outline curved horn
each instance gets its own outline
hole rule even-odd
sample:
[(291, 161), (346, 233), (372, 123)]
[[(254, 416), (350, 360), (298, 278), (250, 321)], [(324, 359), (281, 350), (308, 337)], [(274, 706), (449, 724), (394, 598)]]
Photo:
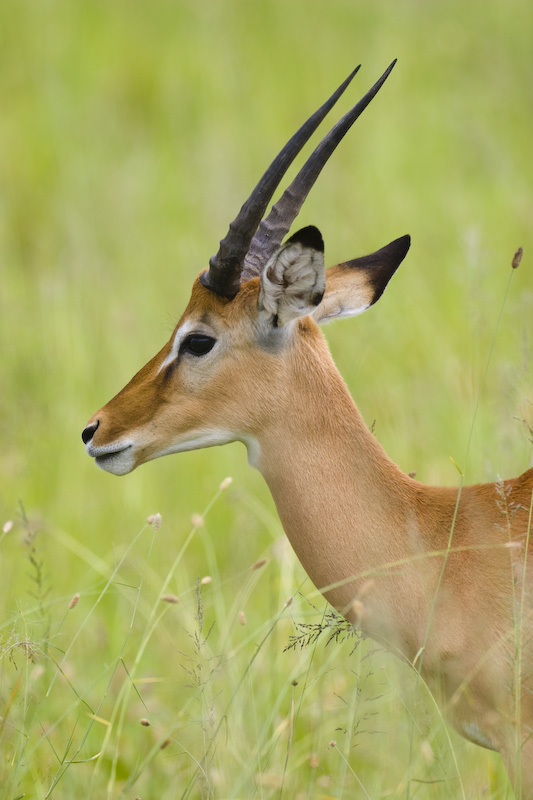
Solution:
[(209, 270), (203, 273), (200, 278), (203, 285), (220, 295), (230, 298), (234, 297), (240, 287), (240, 278), (245, 257), (251, 241), (264, 214), (267, 206), (281, 180), (292, 162), (318, 126), (345, 90), (359, 69), (359, 65), (324, 104), (305, 122), (279, 153), (264, 174), (248, 199), (244, 204), (235, 220), (231, 223), (226, 237), (221, 241), (218, 253), (210, 259)]
[(249, 279), (260, 274), (263, 266), (278, 248), (300, 210), (308, 194), (325, 164), (343, 137), (380, 89), (395, 65), (395, 59), (385, 72), (366, 94), (331, 130), (319, 144), (285, 192), (271, 210), (267, 218), (263, 220), (253, 238), (244, 262), (243, 279)]

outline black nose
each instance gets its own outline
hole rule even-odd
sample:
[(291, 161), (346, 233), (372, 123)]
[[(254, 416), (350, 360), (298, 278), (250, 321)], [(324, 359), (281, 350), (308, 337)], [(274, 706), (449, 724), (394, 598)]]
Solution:
[(89, 425), (83, 430), (82, 435), (82, 439), (85, 444), (92, 439), (93, 436), (99, 426), (99, 421), (97, 420), (96, 422)]

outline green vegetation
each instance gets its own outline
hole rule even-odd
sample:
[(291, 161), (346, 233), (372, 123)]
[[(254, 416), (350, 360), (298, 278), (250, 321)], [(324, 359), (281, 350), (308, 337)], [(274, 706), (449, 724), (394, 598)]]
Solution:
[[(446, 728), (433, 701), (410, 670), (372, 644), (339, 633), (325, 606), (289, 550), (261, 476), (249, 469), (241, 445), (162, 459), (121, 480), (97, 470), (85, 454), (79, 437), (84, 423), (166, 341), (188, 297), (190, 286), (275, 150), (359, 61), (364, 65), (338, 114), (359, 97), (395, 56), (400, 60), (387, 84), (328, 165), (298, 221), (321, 226), (329, 264), (367, 252), (408, 231), (414, 236), (411, 253), (374, 311), (327, 328), (331, 348), (361, 410), (392, 458), (425, 482), (451, 484), (459, 478), (454, 462), (471, 483), (516, 475), (531, 465), (533, 306), (533, 192), (531, 186), (533, 8), (528, 0), (365, 2), (358, 0), (276, 0), (132, 1), (7, 0), (0, 9), (0, 530), (0, 745), (0, 798), (158, 798), (261, 798), (509, 798), (513, 796), (498, 757), (468, 744)], [(511, 277), (511, 258), (520, 244), (526, 255)], [(234, 483), (218, 497), (218, 486), (229, 473)], [(144, 522), (159, 511), (163, 524)]]

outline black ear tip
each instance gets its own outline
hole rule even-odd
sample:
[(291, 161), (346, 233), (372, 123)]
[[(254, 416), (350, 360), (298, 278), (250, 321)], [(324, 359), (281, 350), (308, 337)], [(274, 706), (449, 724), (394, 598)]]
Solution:
[(317, 227), (310, 225), (298, 231), (287, 241), (291, 243), (300, 243), (302, 246), (311, 248), (323, 253), (324, 251), (324, 242), (321, 234)]
[(401, 263), (409, 251), (411, 244), (411, 236), (407, 234), (390, 243), (389, 247), (392, 254), (397, 263), (397, 267)]

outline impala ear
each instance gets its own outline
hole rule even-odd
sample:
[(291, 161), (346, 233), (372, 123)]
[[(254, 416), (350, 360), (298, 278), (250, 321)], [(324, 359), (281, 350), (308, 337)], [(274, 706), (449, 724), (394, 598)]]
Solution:
[(323, 299), (325, 288), (324, 248), (322, 236), (316, 227), (310, 226), (295, 233), (272, 257), (267, 263), (261, 275), (261, 283), (259, 299), (259, 311), (270, 315), (274, 326), (283, 326), (295, 319), (310, 314)]
[(378, 300), (390, 279), (408, 252), (410, 245), (410, 235), (405, 235), (373, 253), (369, 255), (346, 262), (330, 268), (326, 272), (326, 291), (323, 300), (313, 312), (312, 317), (320, 323), (333, 319), (360, 314)]

